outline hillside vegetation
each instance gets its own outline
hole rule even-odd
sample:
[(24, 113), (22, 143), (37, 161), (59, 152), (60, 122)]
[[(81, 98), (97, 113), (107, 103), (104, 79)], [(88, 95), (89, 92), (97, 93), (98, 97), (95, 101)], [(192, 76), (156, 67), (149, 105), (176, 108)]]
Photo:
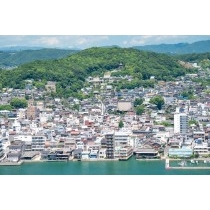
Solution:
[(181, 60), (188, 62), (192, 62), (191, 63), (195, 62), (202, 66), (204, 68), (209, 68), (210, 66), (210, 52), (206, 52), (208, 53), (196, 53), (190, 54), (180, 55), (176, 55), (175, 58)]
[[(25, 88), (25, 80), (30, 79), (37, 81), (57, 81), (57, 94), (64, 97), (73, 96), (81, 96), (78, 91), (83, 87), (85, 79), (89, 76), (101, 75), (106, 71), (118, 69), (118, 71), (114, 73), (117, 76), (129, 75), (133, 77), (136, 86), (141, 85), (141, 83), (150, 79), (150, 76), (155, 76), (155, 79), (160, 80), (169, 80), (185, 74), (188, 70), (181, 66), (176, 59), (167, 55), (150, 52), (145, 52), (133, 49), (121, 48), (111, 47), (113, 48), (92, 48), (84, 50), (62, 59), (43, 61), (34, 61), (34, 62), (25, 64), (13, 70), (4, 70), (0, 71), (0, 86), (4, 87), (21, 88)], [(122, 64), (122, 69), (118, 68), (120, 64)]]

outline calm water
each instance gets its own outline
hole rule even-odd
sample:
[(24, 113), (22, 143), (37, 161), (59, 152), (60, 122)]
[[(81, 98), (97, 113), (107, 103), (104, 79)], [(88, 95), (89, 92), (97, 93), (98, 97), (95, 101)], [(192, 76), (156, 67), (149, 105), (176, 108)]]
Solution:
[(125, 161), (115, 161), (111, 162), (107, 161), (101, 162), (77, 162), (79, 161), (71, 162), (73, 161), (67, 162), (54, 162), (32, 163), (25, 163), (20, 166), (0, 166), (0, 175), (210, 175), (210, 169), (208, 170), (169, 170), (165, 169), (165, 161), (161, 160), (155, 161), (137, 161), (133, 158), (129, 159), (131, 160)]

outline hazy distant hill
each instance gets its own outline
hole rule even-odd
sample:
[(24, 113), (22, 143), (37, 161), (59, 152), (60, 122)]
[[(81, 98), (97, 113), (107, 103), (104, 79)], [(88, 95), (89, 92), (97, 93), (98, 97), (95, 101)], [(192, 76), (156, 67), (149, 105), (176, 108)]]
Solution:
[(7, 51), (0, 51), (0, 67), (2, 68), (22, 65), (22, 64), (31, 62), (37, 60), (43, 60), (58, 59), (66, 57), (77, 52), (79, 51), (74, 50), (54, 49), (47, 49), (49, 48), (39, 49), (37, 50), (33, 49), (18, 51), (18, 48), (12, 49), (14, 48), (7, 48)]
[(31, 50), (39, 50), (45, 48), (43, 47), (39, 47), (25, 46), (8, 46), (4, 47), (0, 47), (0, 51), (4, 51), (9, 52), (7, 51), (12, 52), (16, 51)]
[(187, 43), (169, 44), (152, 45), (138, 46), (134, 46), (133, 48), (140, 50), (151, 51), (160, 53), (177, 54), (184, 54), (197, 53), (201, 53), (210, 52), (210, 40), (206, 40), (208, 41), (200, 41), (189, 44)]

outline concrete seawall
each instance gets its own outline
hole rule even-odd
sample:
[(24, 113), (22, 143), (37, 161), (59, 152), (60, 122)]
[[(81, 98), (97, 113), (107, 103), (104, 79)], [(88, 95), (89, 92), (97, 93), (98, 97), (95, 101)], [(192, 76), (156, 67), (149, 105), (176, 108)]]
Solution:
[(23, 161), (18, 161), (20, 162), (0, 162), (0, 166), (17, 166), (22, 165)]

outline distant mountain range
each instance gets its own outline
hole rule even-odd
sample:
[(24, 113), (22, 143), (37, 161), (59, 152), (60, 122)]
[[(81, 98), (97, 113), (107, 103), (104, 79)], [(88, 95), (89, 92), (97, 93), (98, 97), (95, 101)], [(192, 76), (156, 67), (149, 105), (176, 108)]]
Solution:
[[(48, 60), (64, 58), (82, 50), (79, 49), (70, 49), (66, 48), (62, 49), (36, 47), (24, 46), (11, 46), (7, 47), (0, 47), (0, 68), (12, 68), (27, 63), (32, 62), (36, 60)], [(179, 56), (184, 55), (183, 59), (188, 60), (197, 59), (196, 55), (191, 56), (186, 54), (210, 53), (210, 40), (206, 41), (200, 41), (189, 44), (190, 43), (167, 44), (152, 45), (138, 46), (130, 47), (142, 51), (149, 51), (159, 53), (164, 53), (170, 55), (175, 55)], [(114, 45), (112, 46), (105, 46), (102, 48), (122, 48), (119, 46)]]
[(8, 68), (21, 65), (27, 63), (37, 60), (45, 60), (58, 59), (63, 58), (78, 52), (78, 50), (71, 50), (47, 48), (39, 49), (41, 48), (33, 48), (29, 49), (26, 47), (27, 50), (25, 50), (21, 47), (17, 47), (13, 48), (3, 48), (5, 49), (0, 48), (0, 68)]
[(35, 47), (31, 46), (33, 47), (27, 46), (8, 46), (6, 47), (0, 47), (0, 51), (12, 52), (16, 51), (29, 50), (39, 50), (45, 48), (43, 47)]
[(197, 53), (201, 53), (210, 52), (210, 40), (205, 40), (207, 41), (200, 41), (189, 44), (189, 43), (168, 44), (150, 45), (140, 46), (136, 46), (132, 47), (132, 48), (145, 51), (151, 51), (159, 53), (176, 54), (186, 54)]

